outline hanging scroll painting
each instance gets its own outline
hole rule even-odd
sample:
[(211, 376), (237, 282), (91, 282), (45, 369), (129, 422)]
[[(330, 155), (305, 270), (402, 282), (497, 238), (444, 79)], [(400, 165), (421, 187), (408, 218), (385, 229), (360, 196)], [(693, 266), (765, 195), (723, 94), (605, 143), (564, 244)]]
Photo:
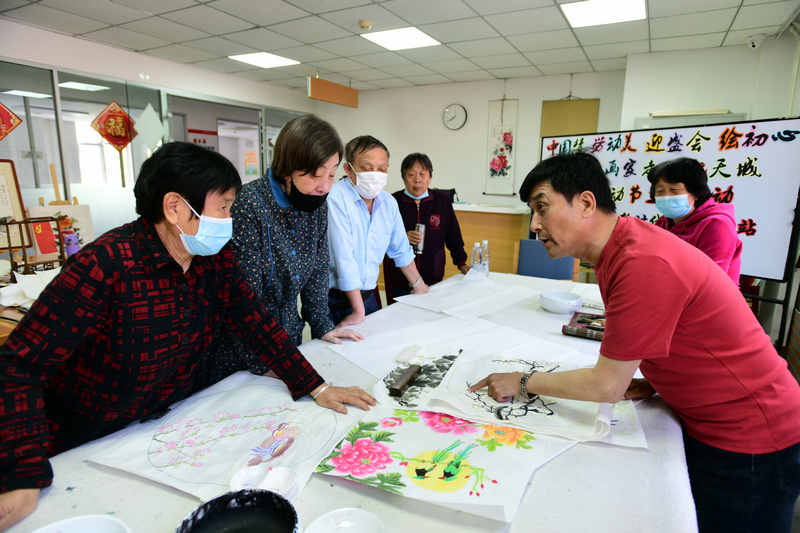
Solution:
[(518, 100), (503, 99), (489, 102), (489, 114), (487, 158), (485, 194), (510, 195), (515, 194), (515, 146)]

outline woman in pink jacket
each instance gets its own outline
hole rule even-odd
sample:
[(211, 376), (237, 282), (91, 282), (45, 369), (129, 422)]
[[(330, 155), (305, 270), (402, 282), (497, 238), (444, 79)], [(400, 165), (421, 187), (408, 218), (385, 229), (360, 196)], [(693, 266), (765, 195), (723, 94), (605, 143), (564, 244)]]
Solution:
[(697, 160), (688, 158), (679, 158), (660, 163), (647, 174), (651, 185), (650, 195), (662, 215), (655, 224), (669, 231), (702, 251), (718, 264), (738, 286), (741, 263), (742, 243), (738, 236), (733, 204), (718, 203), (714, 201), (707, 183), (708, 179), (705, 169)]

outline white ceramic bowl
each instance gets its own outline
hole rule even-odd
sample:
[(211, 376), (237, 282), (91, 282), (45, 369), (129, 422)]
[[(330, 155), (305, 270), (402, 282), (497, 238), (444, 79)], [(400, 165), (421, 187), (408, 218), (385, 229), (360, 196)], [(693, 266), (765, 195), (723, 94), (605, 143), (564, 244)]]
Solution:
[(305, 529), (305, 533), (387, 533), (387, 529), (385, 525), (378, 517), (371, 513), (362, 509), (352, 508), (342, 508), (327, 513), (317, 518)]
[(555, 313), (563, 314), (576, 312), (582, 307), (582, 298), (578, 295), (574, 293), (566, 291), (545, 291), (540, 294), (540, 303), (545, 310)]
[(131, 533), (131, 530), (123, 522), (116, 518), (105, 515), (84, 515), (62, 520), (43, 527), (36, 530), (32, 533)]

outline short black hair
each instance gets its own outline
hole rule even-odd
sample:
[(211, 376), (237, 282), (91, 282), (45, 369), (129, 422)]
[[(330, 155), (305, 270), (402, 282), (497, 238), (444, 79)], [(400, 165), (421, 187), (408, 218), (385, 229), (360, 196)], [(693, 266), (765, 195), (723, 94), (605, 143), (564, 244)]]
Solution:
[(338, 154), (341, 164), (344, 151), (343, 144), (335, 128), (328, 122), (314, 115), (304, 115), (291, 120), (283, 126), (276, 139), (271, 167), (274, 178), (281, 181), (296, 171), (304, 173), (314, 173), (328, 161), (334, 154)]
[(346, 161), (352, 164), (357, 154), (369, 151), (377, 147), (381, 148), (386, 152), (388, 160), (389, 154), (388, 148), (379, 140), (369, 135), (363, 135), (355, 138), (349, 141), (345, 147)]
[(695, 159), (683, 157), (660, 162), (648, 172), (647, 179), (651, 183), (650, 192), (650, 199), (655, 201), (655, 185), (661, 179), (672, 184), (683, 183), (688, 191), (697, 198), (696, 207), (704, 204), (712, 195), (708, 183), (708, 179), (706, 171), (702, 164)]
[(418, 163), (422, 166), (432, 175), (433, 173), (433, 167), (430, 159), (426, 154), (418, 153), (413, 153), (406, 156), (401, 163), (401, 178), (405, 178), (405, 172), (416, 163)]
[(585, 191), (593, 193), (599, 210), (608, 214), (616, 213), (616, 205), (613, 200), (609, 180), (599, 161), (589, 153), (583, 152), (562, 153), (544, 160), (537, 164), (526, 177), (519, 191), (520, 198), (524, 203), (528, 204), (533, 190), (540, 184), (549, 181), (554, 191), (564, 196), (567, 201), (571, 203), (573, 198)]
[(197, 213), (202, 213), (207, 195), (216, 192), (223, 193), (234, 188), (238, 196), (242, 185), (241, 179), (234, 165), (223, 155), (188, 142), (171, 142), (161, 146), (142, 165), (134, 187), (137, 213), (153, 225), (164, 219), (163, 198), (169, 192), (179, 193)]

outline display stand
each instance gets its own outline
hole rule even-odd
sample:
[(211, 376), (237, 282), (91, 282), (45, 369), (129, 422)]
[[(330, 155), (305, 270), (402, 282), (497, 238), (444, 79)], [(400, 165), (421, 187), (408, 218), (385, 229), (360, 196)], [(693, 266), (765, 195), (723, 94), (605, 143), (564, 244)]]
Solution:
[[(8, 243), (8, 247), (11, 248), (11, 237), (12, 233), (20, 234), (33, 223), (56, 223), (57, 235), (58, 253), (38, 256), (33, 255), (29, 256), (25, 247), (21, 247), (17, 250), (12, 250), (9, 256), (11, 271), (25, 275), (33, 274), (35, 270), (47, 270), (59, 267), (66, 261), (66, 254), (60, 222), (63, 217), (33, 217), (20, 220), (0, 221), (0, 225), (4, 227)], [(16, 232), (10, 232), (10, 226), (16, 226)], [(14, 277), (11, 276), (10, 282), (15, 282)]]

